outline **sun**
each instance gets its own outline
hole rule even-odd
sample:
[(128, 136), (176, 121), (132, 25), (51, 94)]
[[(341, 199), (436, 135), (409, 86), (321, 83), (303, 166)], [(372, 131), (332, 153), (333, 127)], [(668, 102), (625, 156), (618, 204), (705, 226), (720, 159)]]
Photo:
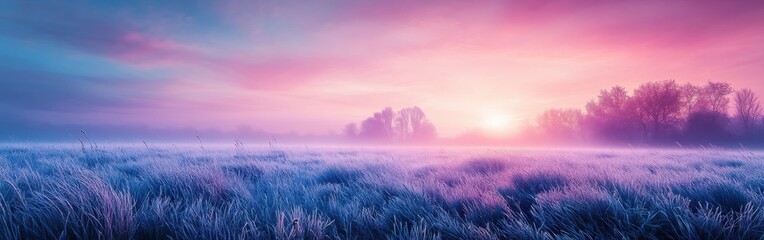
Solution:
[(511, 128), (512, 123), (511, 119), (508, 115), (500, 114), (491, 114), (484, 116), (481, 124), (481, 128), (488, 133), (499, 134), (507, 133)]

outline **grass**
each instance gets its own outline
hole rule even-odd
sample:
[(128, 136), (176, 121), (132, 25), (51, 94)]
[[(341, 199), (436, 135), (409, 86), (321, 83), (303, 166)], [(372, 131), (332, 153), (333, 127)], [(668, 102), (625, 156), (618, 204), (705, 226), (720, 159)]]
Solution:
[(764, 157), (761, 153), (714, 150), (563, 150), (552, 151), (467, 149), (408, 150), (380, 149), (366, 150), (268, 147), (264, 148), (246, 148), (237, 141), (235, 149), (196, 146), (183, 148), (154, 146), (150, 148), (124, 146), (74, 147), (0, 146), (0, 239), (761, 239), (764, 235)]

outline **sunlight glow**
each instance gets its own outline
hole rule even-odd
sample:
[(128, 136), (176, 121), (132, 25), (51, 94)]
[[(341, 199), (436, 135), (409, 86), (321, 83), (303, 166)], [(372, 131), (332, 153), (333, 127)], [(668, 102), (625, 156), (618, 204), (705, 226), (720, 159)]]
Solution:
[(508, 132), (513, 127), (512, 119), (508, 116), (503, 114), (493, 113), (494, 114), (486, 115), (483, 119), (481, 124), (481, 128), (488, 133), (497, 134), (503, 134)]

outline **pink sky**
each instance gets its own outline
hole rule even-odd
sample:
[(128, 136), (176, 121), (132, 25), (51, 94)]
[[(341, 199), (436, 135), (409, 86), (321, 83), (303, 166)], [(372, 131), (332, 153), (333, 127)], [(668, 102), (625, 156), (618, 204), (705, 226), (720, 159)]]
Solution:
[(291, 132), (317, 134), (338, 131), (348, 122), (358, 122), (383, 107), (420, 106), (436, 126), (441, 136), (450, 136), (485, 127), (498, 118), (509, 132), (533, 121), (536, 115), (548, 108), (581, 108), (601, 90), (619, 84), (631, 89), (644, 82), (669, 79), (700, 84), (710, 80), (731, 82), (735, 88), (749, 88), (764, 95), (764, 7), (756, 1), (498, 1), (284, 1), (248, 3), (232, 1), (192, 9), (176, 6), (151, 6), (131, 8), (87, 6), (81, 8), (104, 12), (98, 17), (110, 19), (123, 30), (111, 32), (113, 40), (99, 48), (79, 45), (67, 37), (49, 33), (45, 37), (71, 61), (91, 61), (94, 57), (126, 71), (114, 78), (125, 79), (112, 94), (131, 104), (98, 108), (85, 114), (75, 111), (28, 110), (25, 115), (67, 122), (103, 122), (161, 127), (188, 127), (230, 130), (243, 126), (279, 133)]

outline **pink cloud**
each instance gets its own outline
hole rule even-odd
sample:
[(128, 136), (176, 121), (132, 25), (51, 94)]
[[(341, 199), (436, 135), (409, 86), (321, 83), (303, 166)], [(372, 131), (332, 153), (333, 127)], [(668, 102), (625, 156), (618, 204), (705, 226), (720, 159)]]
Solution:
[(209, 125), (233, 125), (250, 123), (271, 129), (309, 131), (337, 130), (346, 122), (359, 120), (382, 107), (391, 106), (397, 108), (415, 105), (423, 107), (444, 134), (456, 134), (472, 127), (491, 111), (501, 111), (526, 121), (548, 107), (581, 107), (601, 89), (617, 84), (632, 88), (643, 82), (672, 78), (682, 82), (728, 81), (739, 87), (749, 87), (764, 95), (760, 79), (764, 58), (764, 9), (759, 2), (735, 1), (619, 1), (585, 1), (563, 2), (527, 1), (326, 1), (319, 2), (287, 1), (265, 2), (223, 2), (212, 10), (237, 33), (234, 38), (221, 32), (215, 44), (205, 44), (184, 37), (125, 27), (121, 31), (106, 32), (114, 36), (96, 52), (138, 68), (168, 70), (176, 86), (157, 87), (166, 100), (155, 104), (158, 109), (174, 109), (180, 113), (162, 114), (158, 121), (178, 122), (198, 109), (215, 113), (204, 117)]

